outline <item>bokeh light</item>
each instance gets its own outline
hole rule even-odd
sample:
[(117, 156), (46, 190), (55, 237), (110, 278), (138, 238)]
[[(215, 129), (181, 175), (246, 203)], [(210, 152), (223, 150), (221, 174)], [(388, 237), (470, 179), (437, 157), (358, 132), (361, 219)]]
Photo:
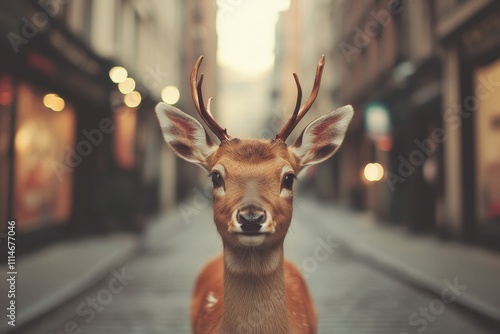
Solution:
[(370, 182), (376, 182), (381, 180), (384, 175), (384, 170), (381, 164), (377, 163), (368, 163), (365, 167), (363, 173), (365, 179)]
[(139, 106), (142, 100), (141, 94), (138, 92), (136, 90), (125, 95), (124, 100), (125, 105), (130, 108), (134, 108)]
[(111, 80), (115, 83), (119, 83), (124, 81), (127, 77), (128, 75), (128, 71), (124, 68), (120, 66), (116, 66), (112, 68), (111, 68), (109, 72), (109, 76)]
[(161, 93), (162, 100), (166, 103), (173, 105), (178, 102), (180, 97), (180, 93), (177, 87), (173, 86), (167, 86), (165, 87), (164, 87)]
[(46, 94), (43, 99), (44, 106), (56, 112), (59, 112), (63, 110), (65, 106), (65, 101), (61, 97), (56, 94), (50, 93), (51, 94)]
[(118, 84), (118, 88), (121, 93), (123, 94), (127, 94), (133, 92), (136, 86), (136, 83), (134, 79), (129, 77), (130, 78), (127, 78)]

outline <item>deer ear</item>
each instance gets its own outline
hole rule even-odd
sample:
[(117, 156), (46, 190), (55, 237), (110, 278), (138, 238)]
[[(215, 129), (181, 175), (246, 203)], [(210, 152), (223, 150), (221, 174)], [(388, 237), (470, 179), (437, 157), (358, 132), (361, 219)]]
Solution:
[(155, 109), (158, 120), (165, 140), (177, 155), (189, 162), (197, 164), (207, 169), (207, 158), (217, 150), (217, 146), (212, 141), (201, 124), (197, 120), (178, 109), (165, 103), (159, 102)]
[(353, 109), (349, 104), (329, 113), (319, 118), (312, 122), (304, 129), (302, 133), (290, 149), (293, 154), (298, 158), (301, 169), (306, 166), (321, 163), (330, 157), (335, 153), (342, 143), (349, 124), (353, 116)]

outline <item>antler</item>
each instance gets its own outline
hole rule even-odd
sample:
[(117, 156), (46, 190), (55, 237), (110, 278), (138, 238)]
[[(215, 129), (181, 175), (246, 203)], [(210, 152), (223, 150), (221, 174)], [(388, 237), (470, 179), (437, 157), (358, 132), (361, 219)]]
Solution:
[(279, 140), (285, 142), (287, 138), (296, 126), (309, 110), (313, 104), (318, 94), (320, 86), (322, 74), (324, 66), (325, 61), (325, 57), (323, 54), (319, 62), (316, 70), (316, 74), (312, 90), (310, 95), (307, 101), (300, 107), (302, 96), (302, 91), (298, 77), (296, 73), (293, 73), (294, 78), (296, 83), (298, 92), (296, 104), (295, 109), (291, 117), (280, 132), (276, 137), (275, 140)]
[(192, 70), (190, 78), (191, 90), (193, 101), (198, 113), (202, 119), (207, 125), (210, 129), (220, 140), (222, 142), (230, 140), (231, 138), (227, 133), (226, 129), (223, 129), (216, 121), (213, 117), (210, 111), (210, 103), (213, 98), (210, 98), (206, 107), (204, 103), (202, 94), (203, 72), (200, 76), (200, 78), (197, 82), (199, 68), (203, 59), (203, 56), (200, 56), (196, 62)]

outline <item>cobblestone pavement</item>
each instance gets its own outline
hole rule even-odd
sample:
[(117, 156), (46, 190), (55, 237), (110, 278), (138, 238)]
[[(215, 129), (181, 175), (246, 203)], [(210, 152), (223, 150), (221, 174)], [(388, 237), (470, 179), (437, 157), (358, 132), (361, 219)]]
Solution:
[[(295, 213), (295, 219), (287, 238), (285, 254), (300, 267), (306, 278), (318, 310), (319, 320), (319, 333), (346, 333), (367, 334), (371, 333), (398, 334), (416, 333), (441, 334), (478, 334), (495, 333), (486, 328), (474, 317), (451, 304), (442, 302), (439, 298), (408, 285), (364, 263), (348, 252), (347, 246), (331, 241), (327, 227), (315, 225), (307, 208), (300, 207)], [(108, 334), (157, 333), (190, 333), (188, 318), (189, 299), (196, 273), (205, 262), (220, 251), (221, 243), (213, 225), (211, 211), (205, 210), (173, 235), (167, 236), (161, 245), (149, 249), (105, 277), (96, 286), (45, 317), (19, 330), (20, 333), (53, 334), (70, 333)]]

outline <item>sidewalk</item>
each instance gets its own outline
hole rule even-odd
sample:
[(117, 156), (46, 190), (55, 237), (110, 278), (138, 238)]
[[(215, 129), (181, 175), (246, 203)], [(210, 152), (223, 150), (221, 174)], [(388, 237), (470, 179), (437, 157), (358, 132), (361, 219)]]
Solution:
[(465, 289), (456, 302), (500, 323), (500, 291), (498, 285), (500, 281), (500, 254), (477, 247), (456, 242), (439, 240), (435, 236), (429, 235), (422, 236), (408, 233), (404, 228), (392, 225), (378, 223), (369, 213), (357, 213), (341, 207), (318, 204), (309, 199), (303, 198), (297, 200), (296, 210), (309, 217), (310, 224), (320, 224), (333, 233), (333, 238), (353, 252), (370, 262), (382, 267), (420, 287), (427, 289), (439, 295), (443, 289), (445, 280), (452, 282), (456, 279), (460, 285), (467, 285)]
[[(16, 268), (17, 273), (16, 280), (16, 327), (8, 326), (4, 316), (0, 326), (0, 332), (4, 333), (16, 329), (56, 307), (94, 284), (116, 266), (122, 264), (134, 254), (138, 244), (137, 236), (130, 234), (121, 233), (107, 236), (88, 238), (59, 243), (53, 246), (49, 246), (33, 253), (18, 258)], [(0, 267), (3, 273), (8, 272), (6, 263)]]
[[(16, 326), (12, 327), (3, 320), (0, 324), (0, 334), (15, 330), (61, 305), (93, 286), (101, 279), (110, 273), (110, 271), (122, 265), (142, 250), (155, 247), (173, 235), (183, 224), (182, 217), (174, 209), (175, 213), (158, 215), (150, 220), (146, 229), (142, 235), (130, 233), (115, 233), (110, 235), (91, 237), (59, 243), (52, 246), (48, 246), (25, 256), (19, 257), (17, 261), (16, 294)], [(0, 269), (4, 273), (8, 272), (7, 265), (3, 264)]]

